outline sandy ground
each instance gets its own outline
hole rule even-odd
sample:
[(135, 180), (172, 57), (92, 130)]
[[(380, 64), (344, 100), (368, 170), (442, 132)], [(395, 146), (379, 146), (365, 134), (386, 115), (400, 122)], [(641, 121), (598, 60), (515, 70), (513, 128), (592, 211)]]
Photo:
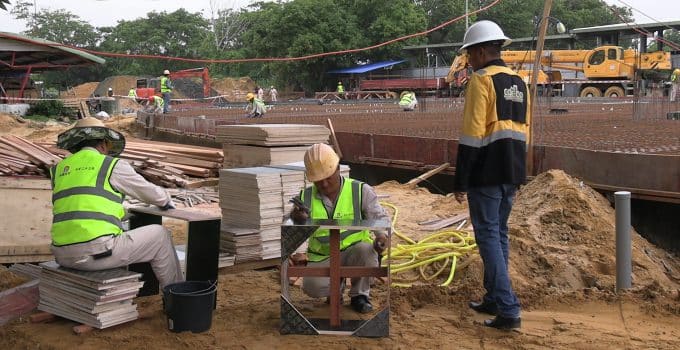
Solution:
[[(481, 326), (485, 316), (474, 313), (466, 305), (469, 300), (478, 298), (484, 293), (481, 285), (482, 265), (477, 255), (470, 256), (471, 263), (457, 273), (449, 288), (426, 285), (409, 288), (392, 288), (390, 298), (391, 308), (390, 337), (381, 339), (366, 339), (350, 337), (280, 335), (278, 331), (280, 283), (278, 270), (274, 269), (219, 275), (218, 305), (213, 315), (212, 329), (202, 334), (168, 332), (159, 295), (137, 299), (141, 311), (151, 313), (152, 317), (108, 329), (75, 336), (70, 329), (75, 323), (61, 319), (49, 324), (32, 324), (22, 317), (0, 328), (0, 348), (5, 349), (105, 349), (114, 348), (137, 349), (185, 348), (208, 349), (288, 349), (315, 347), (330, 349), (430, 349), (434, 348), (489, 349), (675, 349), (680, 348), (680, 283), (678, 258), (654, 246), (635, 233), (633, 243), (633, 289), (618, 294), (614, 292), (615, 281), (614, 214), (606, 200), (596, 192), (560, 171), (551, 171), (537, 177), (518, 194), (511, 218), (511, 278), (523, 307), (521, 331), (505, 332)], [(419, 230), (417, 222), (467, 209), (449, 197), (433, 194), (422, 188), (409, 189), (393, 181), (377, 186), (378, 193), (389, 196), (384, 199), (400, 208), (396, 229), (415, 239), (427, 234)], [(306, 315), (328, 312), (324, 300), (304, 297), (297, 287), (292, 287), (295, 300)], [(388, 289), (378, 281), (371, 292), (376, 310), (384, 304)], [(168, 221), (177, 242), (182, 243), (186, 227), (177, 222)], [(342, 311), (343, 318), (356, 318), (356, 314), (346, 304)], [(395, 239), (393, 245), (403, 243)]]
[[(173, 348), (282, 349), (321, 346), (331, 349), (421, 349), (442, 348), (527, 349), (552, 348), (561, 349), (680, 348), (680, 295), (680, 264), (677, 257), (657, 248), (635, 233), (633, 243), (633, 290), (615, 294), (614, 213), (604, 197), (558, 170), (539, 175), (519, 192), (511, 218), (511, 277), (523, 308), (523, 326), (520, 332), (503, 332), (480, 326), (485, 317), (466, 308), (467, 301), (479, 298), (483, 292), (481, 285), (482, 265), (477, 255), (464, 257), (472, 262), (456, 274), (454, 281), (449, 287), (422, 286), (406, 289), (394, 288), (390, 289), (391, 315), (391, 337), (383, 339), (364, 339), (323, 336), (283, 336), (278, 334), (280, 289), (278, 269), (220, 275), (218, 291), (218, 306), (214, 313), (212, 330), (201, 334), (168, 332), (159, 296), (138, 298), (140, 311), (151, 313), (152, 317), (121, 326), (77, 336), (72, 333), (73, 321), (61, 320), (48, 324), (30, 324), (24, 317), (0, 328), (0, 349), (40, 348), (45, 349), (105, 349), (119, 347), (127, 349)], [(448, 196), (433, 194), (422, 188), (410, 189), (394, 181), (377, 186), (378, 193), (388, 196), (383, 200), (398, 205), (399, 213), (396, 229), (414, 239), (420, 239), (429, 233), (420, 229), (417, 223), (435, 217), (445, 217), (468, 210)], [(35, 141), (54, 142), (57, 135), (71, 126), (64, 123), (19, 123), (9, 115), (0, 115), (0, 135), (13, 134)], [(322, 314), (328, 311), (323, 301), (306, 297), (293, 286), (294, 300), (306, 315)], [(116, 117), (106, 123), (130, 136), (134, 129), (134, 117)], [(179, 221), (169, 220), (163, 223), (172, 229), (177, 245), (186, 242), (186, 225)], [(384, 304), (388, 291), (384, 284), (377, 283), (371, 293), (377, 310)], [(0, 272), (0, 291), (19, 283), (16, 278)], [(342, 311), (345, 318), (359, 317), (346, 305)], [(220, 210), (210, 206), (196, 210)], [(394, 238), (393, 245), (404, 243)]]

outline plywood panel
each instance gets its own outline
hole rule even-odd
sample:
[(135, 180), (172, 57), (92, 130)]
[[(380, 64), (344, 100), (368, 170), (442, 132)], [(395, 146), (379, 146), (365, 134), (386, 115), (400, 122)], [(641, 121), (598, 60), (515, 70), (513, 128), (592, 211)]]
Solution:
[(4, 218), (0, 223), (0, 256), (15, 255), (31, 255), (50, 254), (49, 245), (51, 241), (50, 232), (52, 217), (52, 211), (50, 181), (46, 179), (23, 179), (7, 177), (9, 178), (0, 178), (0, 198), (4, 198), (0, 203), (0, 211)]

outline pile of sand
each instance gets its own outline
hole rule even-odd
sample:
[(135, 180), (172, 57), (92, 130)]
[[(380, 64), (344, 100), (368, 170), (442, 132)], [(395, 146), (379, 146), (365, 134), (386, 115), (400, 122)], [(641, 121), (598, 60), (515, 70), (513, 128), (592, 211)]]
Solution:
[[(520, 190), (516, 198), (510, 220), (511, 251), (510, 268), (514, 286), (525, 302), (547, 294), (569, 293), (587, 289), (614, 292), (616, 283), (615, 238), (615, 212), (605, 198), (591, 188), (560, 170), (551, 170), (538, 176)], [(669, 293), (680, 288), (680, 261), (674, 256), (648, 242), (633, 230), (632, 235), (633, 283), (638, 289), (653, 288)]]
[(228, 77), (224, 78), (211, 80), (211, 87), (216, 90), (219, 95), (225, 96), (226, 99), (230, 101), (242, 101), (247, 93), (254, 92), (257, 85), (250, 77), (233, 78)]
[(136, 88), (138, 76), (123, 75), (119, 76), (112, 76), (108, 77), (98, 84), (93, 93), (103, 97), (107, 95), (108, 88), (112, 88), (114, 95), (118, 95), (127, 96), (130, 89), (132, 88)]
[(13, 288), (22, 284), (28, 281), (28, 279), (17, 275), (8, 270), (5, 266), (0, 265), (0, 292)]
[(62, 94), (62, 98), (87, 98), (92, 96), (99, 83), (100, 82), (89, 82), (73, 87), (73, 94), (70, 90)]

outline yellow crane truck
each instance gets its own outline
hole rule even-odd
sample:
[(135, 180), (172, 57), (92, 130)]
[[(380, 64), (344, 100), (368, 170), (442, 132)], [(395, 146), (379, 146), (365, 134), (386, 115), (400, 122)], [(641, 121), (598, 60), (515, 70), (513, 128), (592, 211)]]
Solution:
[[(664, 80), (668, 75), (671, 69), (671, 62), (670, 53), (661, 51), (646, 53), (641, 53), (632, 49), (624, 49), (618, 46), (603, 46), (588, 50), (547, 50), (543, 52), (541, 59), (543, 70), (539, 70), (538, 77), (538, 85), (544, 87), (549, 87), (554, 91), (565, 91), (565, 85), (574, 84), (572, 89), (581, 97), (617, 97), (633, 95), (635, 83), (641, 79), (645, 79), (653, 82)], [(535, 50), (520, 51), (505, 50), (501, 54), (502, 59), (529, 82), (532, 74), (531, 69), (525, 69), (525, 65), (532, 65), (535, 60)], [(463, 88), (471, 71), (467, 62), (467, 56), (459, 55), (454, 60), (446, 79), (454, 88)], [(573, 71), (583, 73), (577, 74), (575, 78), (562, 78), (562, 71)]]

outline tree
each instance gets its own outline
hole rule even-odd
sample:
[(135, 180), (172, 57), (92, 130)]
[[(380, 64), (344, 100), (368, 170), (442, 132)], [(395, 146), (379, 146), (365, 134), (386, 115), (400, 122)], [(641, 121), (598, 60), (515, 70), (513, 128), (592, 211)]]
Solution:
[[(115, 27), (100, 28), (103, 40), (100, 46), (101, 50), (110, 52), (141, 55), (157, 55), (188, 58), (197, 57), (203, 57), (200, 49), (208, 34), (209, 22), (198, 13), (188, 13), (184, 8), (171, 13), (161, 12), (149, 12), (145, 18), (129, 21), (119, 21)], [(149, 74), (158, 75), (165, 69), (175, 70), (190, 67), (195, 67), (195, 64), (172, 61), (168, 62), (156, 59), (146, 59), (114, 58), (107, 61), (107, 70), (112, 74)]]
[(80, 17), (66, 10), (62, 9), (51, 10), (49, 9), (41, 9), (33, 14), (31, 10), (34, 4), (27, 1), (21, 1), (14, 6), (11, 13), (16, 19), (27, 20), (27, 30), (23, 33), (29, 36), (48, 40), (68, 45), (84, 48), (93, 48), (99, 39), (99, 35), (96, 29), (88, 23), (80, 19)]

